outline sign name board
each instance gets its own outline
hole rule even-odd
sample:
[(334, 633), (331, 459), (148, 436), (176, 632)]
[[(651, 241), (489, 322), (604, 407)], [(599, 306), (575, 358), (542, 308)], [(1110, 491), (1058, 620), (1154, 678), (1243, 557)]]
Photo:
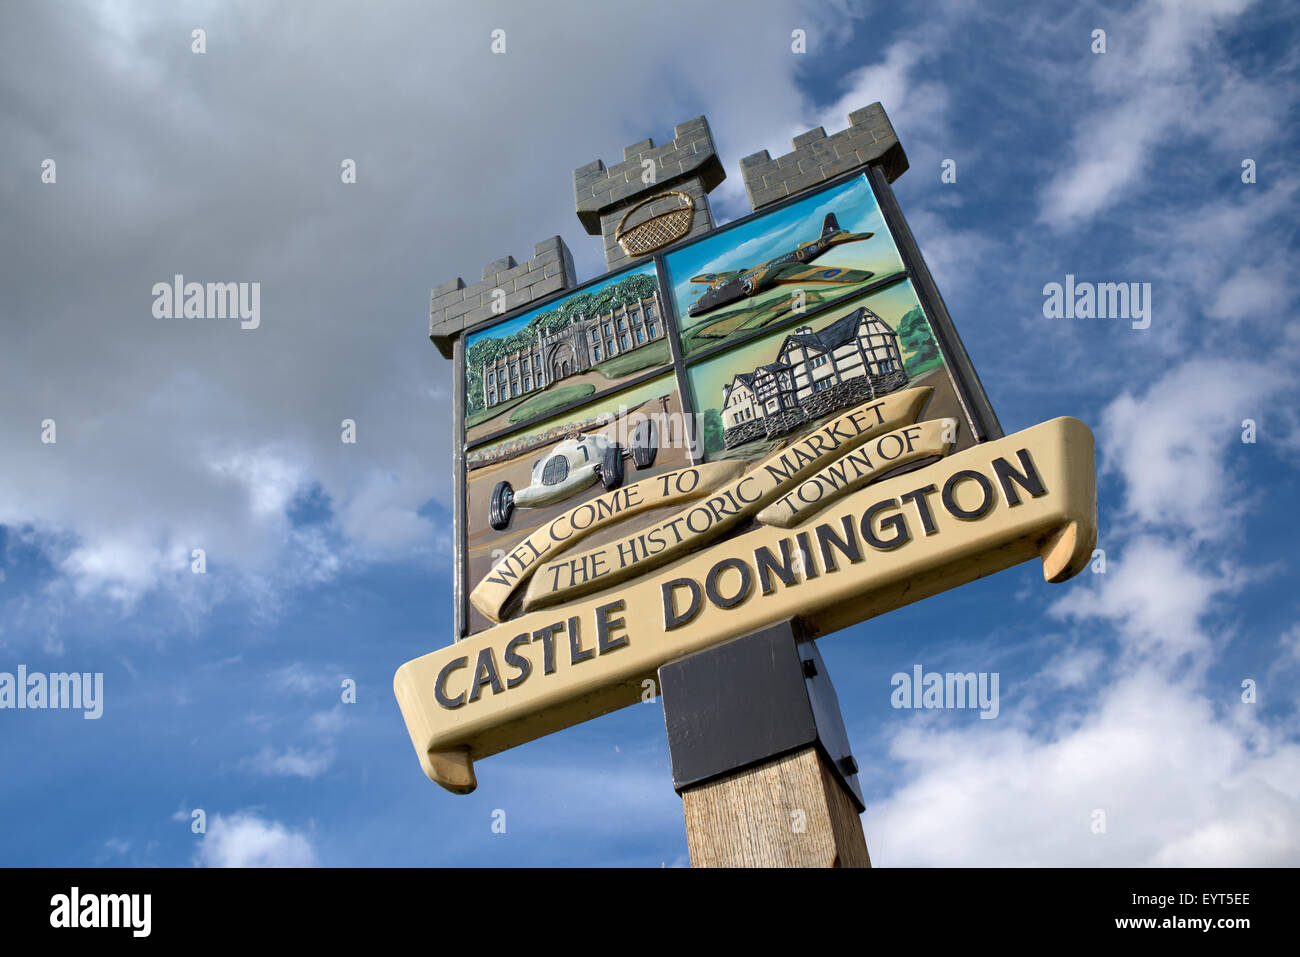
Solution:
[(849, 492), (795, 524), (758, 527), (661, 567), (625, 586), (570, 602), (559, 609), (539, 609), (401, 666), (394, 687), (422, 766), (432, 779), (454, 791), (473, 787), (472, 761), (639, 700), (643, 682), (669, 661), (797, 613), (817, 633), (825, 634), (1039, 555), (1047, 581), (1062, 581), (1085, 567), (1096, 541), (1095, 474), (1092, 433), (1079, 421), (1064, 417), (952, 455), (941, 462)]
[[(474, 761), (639, 700), (661, 665), (795, 616), (819, 636), (1038, 556), (1049, 581), (1068, 579), (1089, 561), (1097, 533), (1092, 434), (1076, 419), (1056, 419), (1005, 437), (895, 202), (882, 165), (868, 165), (716, 230), (698, 234), (680, 202), (654, 213), (677, 215), (688, 239), (663, 238), (609, 261), (615, 272), (462, 328), (456, 334), (456, 643), (403, 664), (393, 685), (413, 744), (428, 776), (453, 792), (474, 789)], [(523, 264), (504, 259), (484, 271), (515, 289), (549, 283), (562, 255)], [(467, 293), (452, 283), (435, 291), (447, 310), (472, 308)], [(577, 171), (582, 182), (602, 174), (594, 168)]]

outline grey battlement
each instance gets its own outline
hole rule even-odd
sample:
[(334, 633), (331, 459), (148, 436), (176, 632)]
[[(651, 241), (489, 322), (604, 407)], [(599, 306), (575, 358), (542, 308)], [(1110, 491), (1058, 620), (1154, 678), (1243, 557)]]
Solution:
[[(657, 147), (651, 138), (625, 147), (623, 161), (607, 168), (599, 158), (574, 171), (575, 210), (580, 221), (590, 235), (603, 235), (607, 266), (611, 271), (647, 257), (628, 257), (613, 238), (618, 222), (628, 207), (646, 198), (668, 190), (678, 190), (691, 196), (695, 204), (695, 211), (688, 237), (712, 230), (713, 223), (706, 195), (725, 179), (725, 172), (715, 150), (707, 120), (701, 116), (675, 127), (673, 140)], [(654, 161), (654, 183), (644, 183), (642, 178), (646, 160)], [(646, 210), (648, 216), (672, 207), (673, 203), (665, 201)]]
[(839, 175), (874, 164), (882, 167), (888, 181), (892, 182), (908, 168), (908, 161), (882, 105), (878, 102), (848, 114), (849, 128), (828, 136), (822, 126), (793, 137), (794, 150), (773, 160), (767, 149), (741, 159), (741, 172), (750, 206), (756, 210), (816, 186)]
[(503, 313), (577, 285), (572, 255), (561, 237), (555, 236), (535, 244), (533, 259), (518, 264), (511, 255), (484, 265), (481, 281), (468, 286), (458, 277), (433, 288), (431, 292), (430, 321), (430, 337), (445, 359), (453, 358), (453, 340), (466, 328), (493, 317), (494, 291), (499, 289), (505, 296)]

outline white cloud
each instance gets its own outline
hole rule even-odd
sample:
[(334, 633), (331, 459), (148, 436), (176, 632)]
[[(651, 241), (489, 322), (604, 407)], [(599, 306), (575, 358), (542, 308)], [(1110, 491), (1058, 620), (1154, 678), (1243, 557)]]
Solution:
[(371, 472), (360, 479), (341, 511), (341, 525), (344, 533), (362, 546), (383, 553), (403, 552), (423, 543), (430, 548), (438, 537), (450, 546), (450, 529), (446, 527), (439, 529), (428, 519), (418, 514), (418, 510), (428, 499), (427, 481), (420, 475), (401, 476), (388, 472)]
[(318, 865), (317, 854), (308, 836), (279, 822), (265, 819), (252, 812), (238, 812), (231, 815), (211, 814), (207, 822), (207, 831), (199, 845), (196, 864), (209, 867), (312, 867)]
[(1257, 184), (1240, 184), (1174, 205), (1148, 204), (1134, 226), (1138, 249), (1130, 264), (1135, 275), (1150, 277), (1159, 297), (1153, 322), (1161, 334), (1158, 342), (1171, 356), (1210, 342), (1225, 356), (1241, 357), (1236, 339), (1249, 327), (1277, 330), (1269, 337), (1282, 339), (1274, 345), (1295, 352), (1295, 334), (1290, 332), (1289, 315), (1296, 293), (1288, 278), (1291, 272), (1290, 239), (1294, 227), (1296, 195), (1300, 192), (1300, 178), (1288, 174), (1278, 177), (1267, 175)]
[(347, 726), (348, 722), (343, 705), (338, 705), (331, 709), (314, 713), (310, 717), (308, 723), (309, 730), (315, 734), (331, 736), (339, 733)]
[(1274, 269), (1265, 269), (1250, 263), (1237, 268), (1217, 289), (1209, 306), (1209, 313), (1219, 318), (1240, 319), (1250, 316), (1275, 314), (1285, 308), (1291, 296), (1290, 290), (1284, 274), (1280, 274)]
[[(346, 706), (336, 703), (330, 708), (313, 711), (301, 718), (301, 712), (293, 706), (292, 697), (327, 697), (339, 702), (341, 683), (337, 668), (309, 666), (302, 663), (294, 663), (271, 672), (267, 684), (290, 708), (279, 717), (261, 713), (248, 715), (246, 720), (264, 740), (274, 733), (287, 733), (300, 743), (282, 749), (266, 744), (255, 754), (242, 759), (238, 766), (241, 770), (264, 776), (312, 779), (319, 777), (332, 767), (338, 755), (335, 740), (350, 724)], [(287, 723), (295, 724), (296, 728), (285, 729)]]
[(293, 662), (270, 672), (268, 676), (268, 682), (273, 689), (299, 694), (317, 694), (330, 690), (340, 689), (342, 678), (338, 669), (332, 666), (303, 662)]
[(1201, 358), (1186, 361), (1150, 384), (1140, 396), (1125, 391), (1107, 406), (1101, 419), (1100, 446), (1105, 469), (1123, 478), (1125, 512), (1143, 524), (1189, 533), (1197, 541), (1220, 541), (1236, 533), (1232, 522), (1245, 505), (1240, 495), (1246, 490), (1232, 480), (1247, 463), (1251, 446), (1241, 443), (1243, 419), (1261, 417), (1273, 404), (1278, 392), (1290, 378), (1268, 363)]
[(300, 458), (287, 450), (279, 451), (268, 448), (238, 450), (209, 460), (207, 465), (216, 475), (234, 482), (246, 497), (251, 514), (261, 522), (271, 518), (283, 520), (282, 514), (305, 479), (301, 461), (295, 462), (294, 458)]
[(244, 766), (259, 774), (270, 776), (300, 777), (309, 779), (319, 777), (333, 764), (336, 754), (332, 748), (316, 749), (300, 749), (291, 747), (283, 751), (278, 751), (266, 746), (257, 755), (245, 760)]
[(1100, 649), (1095, 647), (1077, 647), (1058, 654), (1043, 668), (1042, 676), (1048, 678), (1057, 688), (1075, 688), (1084, 685), (1096, 675), (1106, 662), (1106, 657)]
[(188, 554), (176, 547), (165, 548), (151, 544), (125, 533), (118, 537), (83, 542), (67, 553), (58, 563), (59, 569), (72, 583), (75, 592), (80, 598), (100, 590), (111, 599), (128, 608), (164, 580), (173, 580), (179, 577), (180, 568), (188, 569)]
[(940, 288), (946, 290), (948, 295), (960, 296), (986, 275), (991, 262), (1002, 260), (1011, 254), (1000, 240), (978, 229), (950, 225), (946, 217), (934, 208), (919, 207), (908, 215), (909, 226), (918, 242), (923, 243), (926, 263)]
[[(1067, 151), (1069, 159), (1041, 190), (1041, 217), (1056, 229), (1073, 228), (1100, 215), (1160, 169), (1152, 161), (1153, 150), (1175, 136), (1202, 139), (1217, 133), (1231, 134), (1240, 143), (1244, 134), (1257, 138), (1271, 135), (1277, 124), (1269, 120), (1282, 96), (1265, 82), (1247, 81), (1230, 65), (1217, 44), (1222, 29), (1251, 6), (1253, 0), (1228, 0), (1190, 4), (1159, 0), (1145, 0), (1129, 12), (1107, 14), (1107, 52), (1093, 55), (1086, 74), (1097, 107), (1078, 116)], [(1200, 101), (1200, 109), (1187, 107)]]
[[(1138, 394), (1122, 394), (1102, 414), (1099, 442), (1108, 474), (1123, 478), (1121, 514), (1103, 517), (1106, 574), (1080, 576), (1051, 604), (1051, 614), (1074, 625), (1068, 652), (1055, 655), (1028, 683), (1022, 700), (1004, 700), (1000, 721), (955, 727), (905, 714), (888, 731), (891, 756), (905, 766), (904, 783), (864, 820), (874, 861), (888, 865), (1300, 865), (1300, 747), (1286, 725), (1268, 724), (1230, 688), (1226, 691), (1205, 679), (1231, 635), (1226, 606), (1263, 574), (1243, 561), (1233, 522), (1253, 504), (1244, 496), (1246, 465), (1229, 464), (1241, 451), (1239, 422), (1244, 411), (1272, 399), (1281, 378), (1272, 366), (1208, 359), (1189, 359)], [(1291, 639), (1283, 635), (1276, 671), (1292, 657)], [(1113, 636), (1121, 652), (1112, 663), (1104, 654)], [(1105, 833), (1093, 830), (1097, 811), (1104, 812)], [(1094, 686), (1090, 679), (1104, 668), (1109, 681)]]
[[(1295, 867), (1300, 860), (1300, 805), (1292, 794), (1284, 793), (1267, 781), (1251, 776), (1233, 778), (1230, 782), (1206, 782), (1214, 790), (1217, 804), (1213, 814), (1207, 815), (1203, 824), (1162, 848), (1151, 862), (1157, 866), (1221, 867)], [(1298, 760), (1300, 756), (1293, 751), (1287, 755), (1288, 760)]]
[(1148, 163), (1149, 154), (1173, 124), (1185, 96), (1180, 90), (1140, 88), (1141, 92), (1122, 104), (1093, 114), (1080, 122), (1072, 162), (1052, 179), (1043, 190), (1043, 215), (1054, 227), (1063, 228), (1091, 218), (1110, 206), (1118, 195), (1140, 178)]
[[(1300, 790), (1291, 767), (1300, 757), (1296, 745), (1277, 741), (1250, 742), (1197, 691), (1169, 681), (1164, 672), (1144, 667), (1105, 689), (1083, 722), (987, 729), (936, 731), (907, 727), (893, 734), (891, 755), (905, 766), (906, 783), (863, 818), (874, 861), (885, 866), (1236, 865), (1272, 866), (1300, 864)], [(1106, 833), (1093, 833), (1093, 811), (1104, 811)]]
[(1296, 624), (1287, 630), (1280, 639), (1280, 643), (1285, 653), (1285, 659), (1292, 663), (1300, 663), (1300, 624)]
[(1120, 553), (1108, 555), (1107, 572), (1077, 583), (1051, 605), (1053, 616), (1085, 624), (1090, 621), (1106, 622), (1116, 630), (1127, 653), (1158, 659), (1170, 667), (1186, 662), (1184, 655), (1202, 655), (1211, 650), (1212, 642), (1201, 622), (1221, 597), (1237, 592), (1244, 576), (1225, 567), (1216, 570), (1201, 563), (1189, 546), (1153, 536), (1139, 536), (1129, 541)]
[(949, 94), (942, 83), (925, 78), (924, 59), (934, 56), (937, 46), (935, 36), (931, 33), (924, 39), (901, 38), (887, 47), (881, 60), (856, 69), (846, 78), (844, 91), (835, 102), (821, 111), (818, 123), (830, 133), (845, 128), (849, 113), (878, 100), (885, 109), (901, 139), (910, 142), (904, 131), (910, 129), (919, 131), (916, 139), (926, 138), (942, 126), (949, 104)]

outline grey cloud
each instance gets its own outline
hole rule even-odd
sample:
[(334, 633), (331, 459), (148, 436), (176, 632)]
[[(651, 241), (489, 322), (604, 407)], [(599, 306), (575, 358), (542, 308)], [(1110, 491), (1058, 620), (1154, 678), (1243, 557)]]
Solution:
[[(835, 11), (780, 3), (753, 4), (744, 18), (712, 4), (381, 5), (249, 4), (6, 4), (0, 14), (0, 141), (3, 151), (0, 299), (0, 437), (7, 463), (0, 475), (0, 523), (34, 526), (74, 582), (128, 601), (162, 581), (183, 582), (193, 546), (264, 585), (327, 576), (338, 568), (284, 519), (283, 504), (301, 483), (319, 482), (334, 502), (344, 561), (398, 554), (427, 561), (446, 544), (445, 520), (420, 509), (449, 498), (449, 372), (425, 338), (428, 288), (454, 275), (476, 279), (482, 264), (506, 254), (527, 255), (536, 240), (560, 231), (574, 250), (582, 279), (600, 271), (597, 241), (582, 234), (571, 209), (571, 170), (595, 158), (620, 159), (622, 146), (706, 112), (732, 174), (742, 154), (771, 144), (807, 108), (795, 84), (788, 35), (798, 25), (828, 44), (842, 42)], [(153, 318), (151, 287), (178, 274), (190, 281), (261, 283), (261, 325), (246, 332), (230, 321)], [(323, 559), (312, 574), (286, 569), (285, 555), (296, 554)], [(507, 30), (507, 54), (490, 54), (490, 30)], [(343, 418), (358, 422), (357, 445), (338, 440)], [(40, 422), (56, 420), (58, 444), (40, 444)], [(344, 158), (357, 161), (357, 185), (339, 182)], [(191, 53), (191, 29), (205, 28), (207, 53)], [(39, 182), (44, 158), (57, 162), (57, 184)]]

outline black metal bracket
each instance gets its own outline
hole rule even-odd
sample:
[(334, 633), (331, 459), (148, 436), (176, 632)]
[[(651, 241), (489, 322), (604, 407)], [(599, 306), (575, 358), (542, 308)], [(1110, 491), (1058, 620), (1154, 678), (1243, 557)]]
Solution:
[(835, 690), (817, 647), (799, 620), (791, 619), (662, 666), (658, 672), (675, 788), (679, 795), (683, 790), (815, 744), (861, 813), (866, 810)]

